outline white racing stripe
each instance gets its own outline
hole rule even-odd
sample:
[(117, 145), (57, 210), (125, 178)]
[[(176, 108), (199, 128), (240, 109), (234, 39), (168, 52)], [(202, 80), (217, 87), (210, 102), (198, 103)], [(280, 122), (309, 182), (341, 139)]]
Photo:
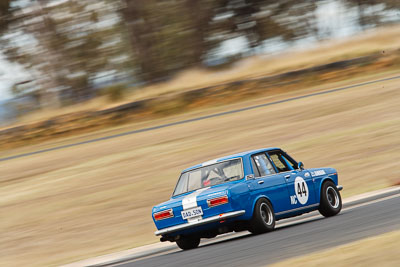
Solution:
[[(182, 199), (182, 202), (183, 210), (185, 210), (197, 207), (197, 196), (201, 194), (203, 192), (209, 189), (210, 188), (203, 188), (196, 191), (191, 194), (187, 195), (186, 197)], [(198, 216), (200, 217), (190, 218), (189, 217), (188, 222), (193, 222), (202, 219), (202, 216)]]
[(210, 188), (203, 188), (196, 191), (191, 194), (187, 195), (186, 197), (182, 199), (182, 202), (183, 210), (186, 210), (192, 208), (197, 207), (197, 196), (208, 189)]

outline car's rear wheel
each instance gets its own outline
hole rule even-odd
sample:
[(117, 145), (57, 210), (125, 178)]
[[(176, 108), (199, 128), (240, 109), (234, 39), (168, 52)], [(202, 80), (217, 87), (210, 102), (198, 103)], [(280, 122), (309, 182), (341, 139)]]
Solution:
[(176, 241), (178, 247), (182, 249), (183, 250), (193, 249), (198, 247), (200, 242), (200, 238), (198, 237), (182, 237)]
[(323, 216), (328, 217), (334, 216), (340, 212), (342, 207), (342, 202), (340, 194), (336, 187), (334, 183), (330, 181), (327, 181), (322, 185), (320, 201), (319, 211)]
[(275, 227), (275, 215), (271, 204), (265, 199), (259, 199), (256, 203), (252, 219), (250, 220), (249, 231), (254, 234), (259, 234), (272, 231)]

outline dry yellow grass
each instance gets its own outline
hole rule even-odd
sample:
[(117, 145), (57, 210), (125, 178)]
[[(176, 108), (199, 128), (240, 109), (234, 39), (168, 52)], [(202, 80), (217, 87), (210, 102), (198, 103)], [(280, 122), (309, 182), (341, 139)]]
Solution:
[[(158, 241), (153, 235), (154, 228), (151, 218), (151, 206), (169, 198), (181, 169), (190, 165), (223, 155), (259, 147), (281, 146), (297, 159), (303, 161), (307, 167), (330, 166), (338, 168), (341, 184), (345, 186), (344, 196), (350, 195), (388, 186), (400, 178), (400, 171), (398, 167), (400, 143), (400, 88), (398, 79), (326, 95), (322, 95), (244, 112), (176, 126), (46, 153), (0, 163), (1, 174), (0, 179), (0, 266), (40, 266), (66, 263), (89, 257), (125, 249)], [(72, 142), (74, 138), (3, 152), (2, 155), (18, 153), (62, 143)], [(173, 119), (186, 118), (202, 112), (180, 115)], [(203, 112), (221, 111), (228, 107), (217, 107)], [(258, 99), (252, 103), (263, 103), (272, 98)], [(96, 136), (92, 134), (75, 138), (81, 140)], [(146, 122), (139, 126), (148, 126), (153, 122)], [(378, 178), (376, 173), (386, 173)]]
[(400, 260), (399, 248), (400, 242), (400, 231), (395, 231), (374, 237), (365, 239), (341, 246), (308, 255), (287, 260), (269, 266), (274, 267), (297, 266), (308, 266), (312, 267), (327, 266), (345, 267), (350, 266), (399, 266)]
[(220, 71), (209, 71), (198, 69), (194, 69), (183, 72), (171, 81), (160, 84), (145, 87), (131, 94), (127, 99), (135, 100), (142, 99), (168, 93), (219, 84), (240, 79), (251, 78), (279, 73), (292, 70), (310, 67), (327, 63), (331, 61), (347, 59), (367, 55), (374, 53), (390, 52), (400, 48), (400, 26), (379, 29), (360, 34), (356, 37), (352, 36), (351, 39), (347, 39), (338, 41), (328, 41), (320, 43), (315, 47), (292, 51), (285, 51), (284, 53), (271, 56), (257, 56), (245, 59), (237, 63), (232, 67), (226, 70)]
[(309, 47), (292, 51), (285, 51), (284, 53), (275, 55), (256, 56), (241, 60), (228, 69), (217, 71), (210, 71), (203, 69), (192, 69), (182, 72), (173, 79), (167, 82), (135, 89), (133, 92), (127, 94), (123, 100), (113, 103), (108, 102), (106, 97), (99, 97), (89, 102), (60, 109), (48, 110), (31, 113), (20, 119), (16, 125), (33, 122), (37, 122), (58, 115), (87, 110), (97, 110), (115, 106), (129, 102), (151, 98), (166, 94), (191, 90), (195, 89), (248, 78), (272, 75), (284, 72), (328, 63), (334, 61), (348, 59), (372, 54), (387, 53), (400, 49), (400, 26), (392, 26), (368, 31), (344, 40), (323, 42), (313, 47)]

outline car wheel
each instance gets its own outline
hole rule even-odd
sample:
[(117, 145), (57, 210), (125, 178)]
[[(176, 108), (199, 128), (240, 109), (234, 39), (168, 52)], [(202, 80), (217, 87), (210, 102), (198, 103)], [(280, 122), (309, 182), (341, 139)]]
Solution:
[(340, 212), (342, 207), (342, 202), (340, 194), (333, 182), (329, 181), (327, 181), (322, 185), (320, 201), (319, 211), (323, 216), (328, 217), (334, 216)]
[(265, 199), (259, 199), (256, 203), (253, 215), (253, 217), (250, 222), (250, 224), (249, 231), (254, 234), (259, 234), (272, 231), (275, 227), (275, 215), (272, 207), (270, 203)]
[(182, 237), (176, 241), (178, 247), (182, 249), (183, 250), (193, 249), (198, 247), (200, 242), (200, 238), (196, 237)]

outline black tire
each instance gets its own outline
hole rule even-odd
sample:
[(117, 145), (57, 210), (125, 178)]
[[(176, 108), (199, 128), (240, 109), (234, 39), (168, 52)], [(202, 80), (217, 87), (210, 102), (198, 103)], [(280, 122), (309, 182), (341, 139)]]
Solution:
[(334, 216), (340, 212), (342, 208), (342, 200), (339, 192), (336, 187), (334, 183), (330, 181), (327, 181), (322, 185), (321, 194), (320, 200), (319, 211), (323, 216), (328, 217)]
[(269, 232), (275, 229), (275, 215), (271, 204), (265, 199), (260, 199), (256, 202), (255, 206), (253, 216), (251, 220), (250, 219), (249, 231), (254, 234), (259, 234)]
[(196, 248), (198, 247), (200, 242), (200, 238), (198, 237), (182, 237), (176, 241), (177, 246), (183, 250), (187, 250)]

